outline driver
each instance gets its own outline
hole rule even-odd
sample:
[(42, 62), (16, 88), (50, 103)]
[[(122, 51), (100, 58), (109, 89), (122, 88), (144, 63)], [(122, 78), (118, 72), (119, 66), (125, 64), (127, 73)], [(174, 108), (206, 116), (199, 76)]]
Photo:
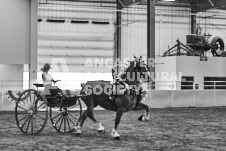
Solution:
[(49, 63), (46, 63), (41, 69), (43, 72), (42, 76), (43, 84), (44, 88), (45, 86), (44, 93), (44, 94), (49, 95), (54, 95), (59, 94), (57, 93), (62, 91), (56, 86), (53, 86), (52, 83), (53, 81), (55, 85), (56, 81), (57, 83), (57, 80), (54, 80), (51, 75), (51, 74), (48, 73), (51, 68), (52, 70), (52, 68)]

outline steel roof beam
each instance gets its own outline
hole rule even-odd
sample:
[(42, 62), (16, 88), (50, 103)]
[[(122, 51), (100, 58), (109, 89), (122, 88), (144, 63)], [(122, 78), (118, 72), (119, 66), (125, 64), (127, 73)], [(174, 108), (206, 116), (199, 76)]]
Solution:
[(226, 7), (226, 0), (175, 0), (175, 2), (180, 3), (189, 3), (194, 6), (195, 4), (196, 6), (196, 11), (198, 12), (202, 11), (206, 11), (206, 10), (215, 8), (216, 9), (225, 9)]
[[(209, 9), (214, 9), (212, 8), (219, 9), (226, 9), (226, 0), (175, 0), (175, 2), (164, 2), (164, 0), (151, 0), (149, 1), (154, 1), (156, 6), (161, 5), (175, 5), (179, 3), (184, 4), (190, 4), (190, 5), (196, 12), (205, 11)], [(146, 4), (148, 0), (120, 0), (121, 2), (122, 8), (125, 7), (135, 4), (141, 4), (139, 3)]]
[(62, 1), (75, 2), (83, 2), (86, 3), (84, 2), (89, 3), (107, 3), (116, 4), (116, 1), (111, 1), (97, 0), (91, 0), (93, 1), (87, 0), (47, 0), (44, 2), (40, 2), (44, 4), (48, 4), (50, 2)]

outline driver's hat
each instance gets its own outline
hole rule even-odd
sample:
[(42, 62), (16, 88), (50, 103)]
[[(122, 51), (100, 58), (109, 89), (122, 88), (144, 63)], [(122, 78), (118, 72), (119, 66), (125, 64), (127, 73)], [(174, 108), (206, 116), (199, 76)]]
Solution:
[(49, 63), (48, 63), (44, 64), (44, 65), (40, 70), (44, 71), (44, 70), (48, 69), (52, 69), (52, 68)]

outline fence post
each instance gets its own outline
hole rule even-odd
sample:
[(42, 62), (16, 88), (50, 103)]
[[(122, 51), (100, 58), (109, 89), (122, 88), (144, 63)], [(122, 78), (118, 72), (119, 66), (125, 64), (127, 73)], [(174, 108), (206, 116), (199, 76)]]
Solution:
[(196, 91), (194, 89), (193, 91), (194, 101), (194, 105), (196, 108), (196, 94), (195, 96)]
[(2, 95), (1, 100), (2, 104), (1, 102), (2, 106), (1, 110), (3, 110), (3, 90), (1, 90), (1, 97)]
[(214, 90), (214, 106), (216, 106), (216, 90)]
[(172, 96), (171, 94), (172, 98), (172, 107), (174, 107), (174, 99), (173, 90), (171, 90)]

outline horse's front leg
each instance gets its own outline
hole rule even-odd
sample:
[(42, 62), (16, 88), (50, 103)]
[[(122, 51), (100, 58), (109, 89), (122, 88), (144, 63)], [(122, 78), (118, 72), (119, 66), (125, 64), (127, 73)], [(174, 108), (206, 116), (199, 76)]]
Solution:
[(124, 109), (122, 108), (118, 108), (120, 109), (117, 109), (115, 121), (115, 126), (112, 130), (111, 135), (114, 139), (120, 139), (120, 136), (117, 131), (118, 126), (120, 122), (122, 116), (124, 112)]
[(149, 109), (150, 111), (149, 106), (146, 105), (142, 103), (140, 103), (135, 110), (144, 109), (145, 109), (145, 111), (144, 115), (142, 115), (137, 119), (141, 121), (146, 121), (150, 119), (149, 114)]

